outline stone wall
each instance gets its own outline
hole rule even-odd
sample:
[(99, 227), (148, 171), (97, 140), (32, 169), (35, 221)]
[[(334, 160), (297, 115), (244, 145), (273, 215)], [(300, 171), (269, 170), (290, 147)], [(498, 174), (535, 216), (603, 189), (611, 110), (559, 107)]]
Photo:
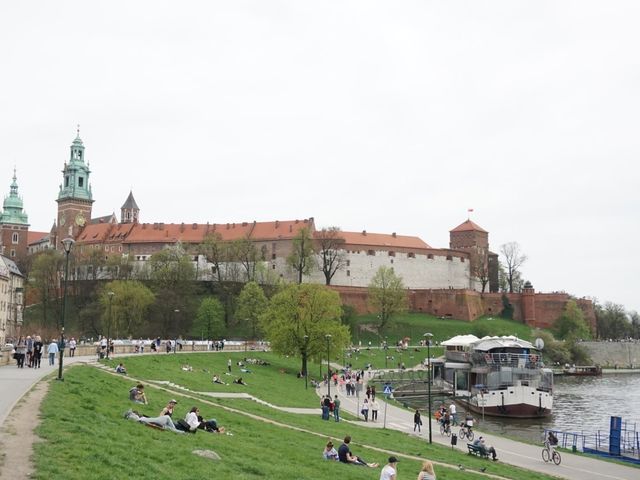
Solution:
[(591, 358), (594, 364), (600, 365), (604, 367), (619, 368), (638, 368), (640, 365), (640, 343), (634, 342), (582, 342), (580, 345), (585, 349)]

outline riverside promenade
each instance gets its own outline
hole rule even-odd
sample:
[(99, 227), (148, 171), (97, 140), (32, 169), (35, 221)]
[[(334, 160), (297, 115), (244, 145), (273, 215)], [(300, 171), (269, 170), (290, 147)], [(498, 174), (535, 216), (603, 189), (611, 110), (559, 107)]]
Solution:
[[(554, 476), (575, 480), (636, 480), (640, 478), (640, 468), (620, 464), (568, 452), (564, 450), (560, 451), (563, 462), (558, 466), (551, 463), (546, 463), (541, 459), (542, 442), (537, 446), (497, 436), (474, 428), (475, 438), (483, 435), (488, 445), (494, 446), (498, 455), (498, 461)], [(359, 413), (365, 393), (360, 391), (359, 397), (345, 395), (345, 391), (331, 385), (331, 394), (332, 398), (337, 394), (341, 402), (341, 411), (359, 416), (358, 426), (383, 429), (386, 408), (386, 428), (401, 431), (418, 436), (428, 442), (429, 436), (429, 419), (426, 411), (421, 411), (423, 425), (420, 433), (414, 432), (413, 411), (401, 408), (392, 403), (386, 403), (384, 394), (377, 392), (376, 399), (380, 405), (377, 422), (365, 422)], [(440, 434), (438, 422), (431, 418), (432, 442), (451, 447), (451, 438)], [(467, 440), (458, 439), (458, 443), (454, 448), (462, 452), (467, 452)], [(317, 388), (318, 395), (327, 395), (327, 386), (323, 385)], [(487, 460), (487, 472), (490, 472), (491, 461)], [(454, 428), (453, 433), (457, 434), (460, 428)]]
[[(486, 434), (476, 429), (476, 435), (483, 435), (489, 444), (497, 449), (499, 461), (563, 478), (578, 480), (635, 480), (640, 478), (640, 469), (561, 451), (563, 463), (559, 466), (544, 463), (541, 458), (542, 445), (532, 445), (503, 438), (490, 434)], [(0, 367), (0, 423), (4, 423), (14, 407), (27, 392), (39, 381), (50, 374), (53, 379), (57, 376), (58, 364), (49, 367), (48, 362), (39, 369), (24, 368), (19, 370), (14, 364)], [(353, 421), (360, 426), (368, 428), (383, 428), (386, 408), (386, 428), (402, 431), (413, 436), (413, 412), (385, 402), (384, 394), (378, 393), (377, 398), (380, 404), (379, 417), (377, 422)], [(358, 397), (346, 397), (345, 392), (331, 385), (331, 396), (338, 395), (342, 403), (341, 408), (343, 413), (348, 412), (357, 416), (363, 397), (363, 393)], [(432, 421), (432, 441), (450, 447), (450, 438), (441, 436), (437, 422)], [(65, 365), (77, 363), (96, 363), (96, 356), (87, 356), (65, 357)], [(423, 412), (423, 426), (419, 437), (428, 442), (428, 416)], [(466, 441), (459, 441), (455, 448), (463, 452), (467, 452)], [(327, 386), (322, 386), (317, 389), (318, 395), (327, 394)], [(493, 462), (487, 460), (488, 473)], [(319, 407), (316, 414), (320, 415)]]

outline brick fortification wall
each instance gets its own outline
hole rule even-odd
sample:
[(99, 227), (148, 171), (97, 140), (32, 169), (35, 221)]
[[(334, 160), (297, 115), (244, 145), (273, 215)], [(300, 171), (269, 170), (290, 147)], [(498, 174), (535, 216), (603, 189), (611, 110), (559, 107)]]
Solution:
[[(483, 315), (498, 315), (503, 311), (502, 293), (481, 293), (471, 290), (449, 290), (445, 289), (435, 290), (407, 289), (408, 297), (409, 311), (427, 313), (432, 315), (463, 320), (472, 321)], [(506, 294), (514, 309), (514, 320), (522, 322), (536, 328), (550, 328), (561, 315), (570, 296), (565, 293), (534, 293), (532, 288), (529, 297), (525, 294)], [(367, 301), (367, 289), (359, 287), (344, 287), (332, 286), (340, 295), (343, 303), (353, 306), (360, 314), (371, 313)], [(582, 310), (589, 325), (595, 332), (595, 315), (591, 301), (584, 299), (575, 301)]]

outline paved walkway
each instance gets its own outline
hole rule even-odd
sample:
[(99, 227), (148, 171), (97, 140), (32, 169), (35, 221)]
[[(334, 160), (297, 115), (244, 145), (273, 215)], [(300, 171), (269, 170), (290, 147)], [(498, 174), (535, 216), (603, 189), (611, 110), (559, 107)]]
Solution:
[[(536, 446), (500, 437), (474, 429), (476, 436), (482, 435), (489, 445), (493, 445), (498, 453), (499, 461), (531, 470), (574, 480), (636, 480), (640, 478), (640, 469), (561, 451), (562, 461), (560, 466), (544, 463), (541, 457), (542, 445)], [(359, 417), (358, 425), (373, 428), (383, 428), (386, 408), (386, 428), (402, 431), (429, 441), (427, 412), (422, 412), (422, 432), (418, 434), (413, 432), (413, 412), (385, 402), (385, 396), (377, 391), (376, 399), (380, 405), (377, 422), (365, 422), (359, 413), (365, 393), (361, 391), (359, 397), (351, 396), (347, 397), (345, 389), (340, 389), (331, 385), (331, 393), (332, 399), (337, 393), (341, 402), (341, 409)], [(438, 422), (432, 419), (432, 442), (450, 446), (451, 439), (440, 434)], [(458, 440), (457, 450), (467, 452), (467, 441)], [(327, 385), (317, 388), (318, 395), (327, 395)], [(454, 428), (453, 433), (457, 433), (460, 428)]]

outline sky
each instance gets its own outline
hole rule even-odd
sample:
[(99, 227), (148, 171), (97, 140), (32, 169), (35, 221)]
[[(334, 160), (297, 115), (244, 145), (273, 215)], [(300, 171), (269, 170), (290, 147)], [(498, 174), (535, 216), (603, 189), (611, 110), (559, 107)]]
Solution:
[(488, 231), (491, 250), (515, 240), (529, 259), (522, 267), (523, 276), (542, 292), (562, 291), (614, 302), (640, 312), (638, 288), (640, 222), (638, 197), (640, 140), (640, 2), (630, 1), (272, 1), (100, 1), (0, 2), (0, 194), (8, 194), (14, 167), (32, 230), (48, 232), (54, 220), (61, 172), (78, 124), (92, 172), (93, 216), (118, 212), (131, 189), (141, 210), (141, 222), (216, 223), (314, 218), (317, 227), (337, 226), (345, 230), (414, 235), (435, 247), (448, 248), (450, 230), (466, 220), (472, 207), (471, 219)]

